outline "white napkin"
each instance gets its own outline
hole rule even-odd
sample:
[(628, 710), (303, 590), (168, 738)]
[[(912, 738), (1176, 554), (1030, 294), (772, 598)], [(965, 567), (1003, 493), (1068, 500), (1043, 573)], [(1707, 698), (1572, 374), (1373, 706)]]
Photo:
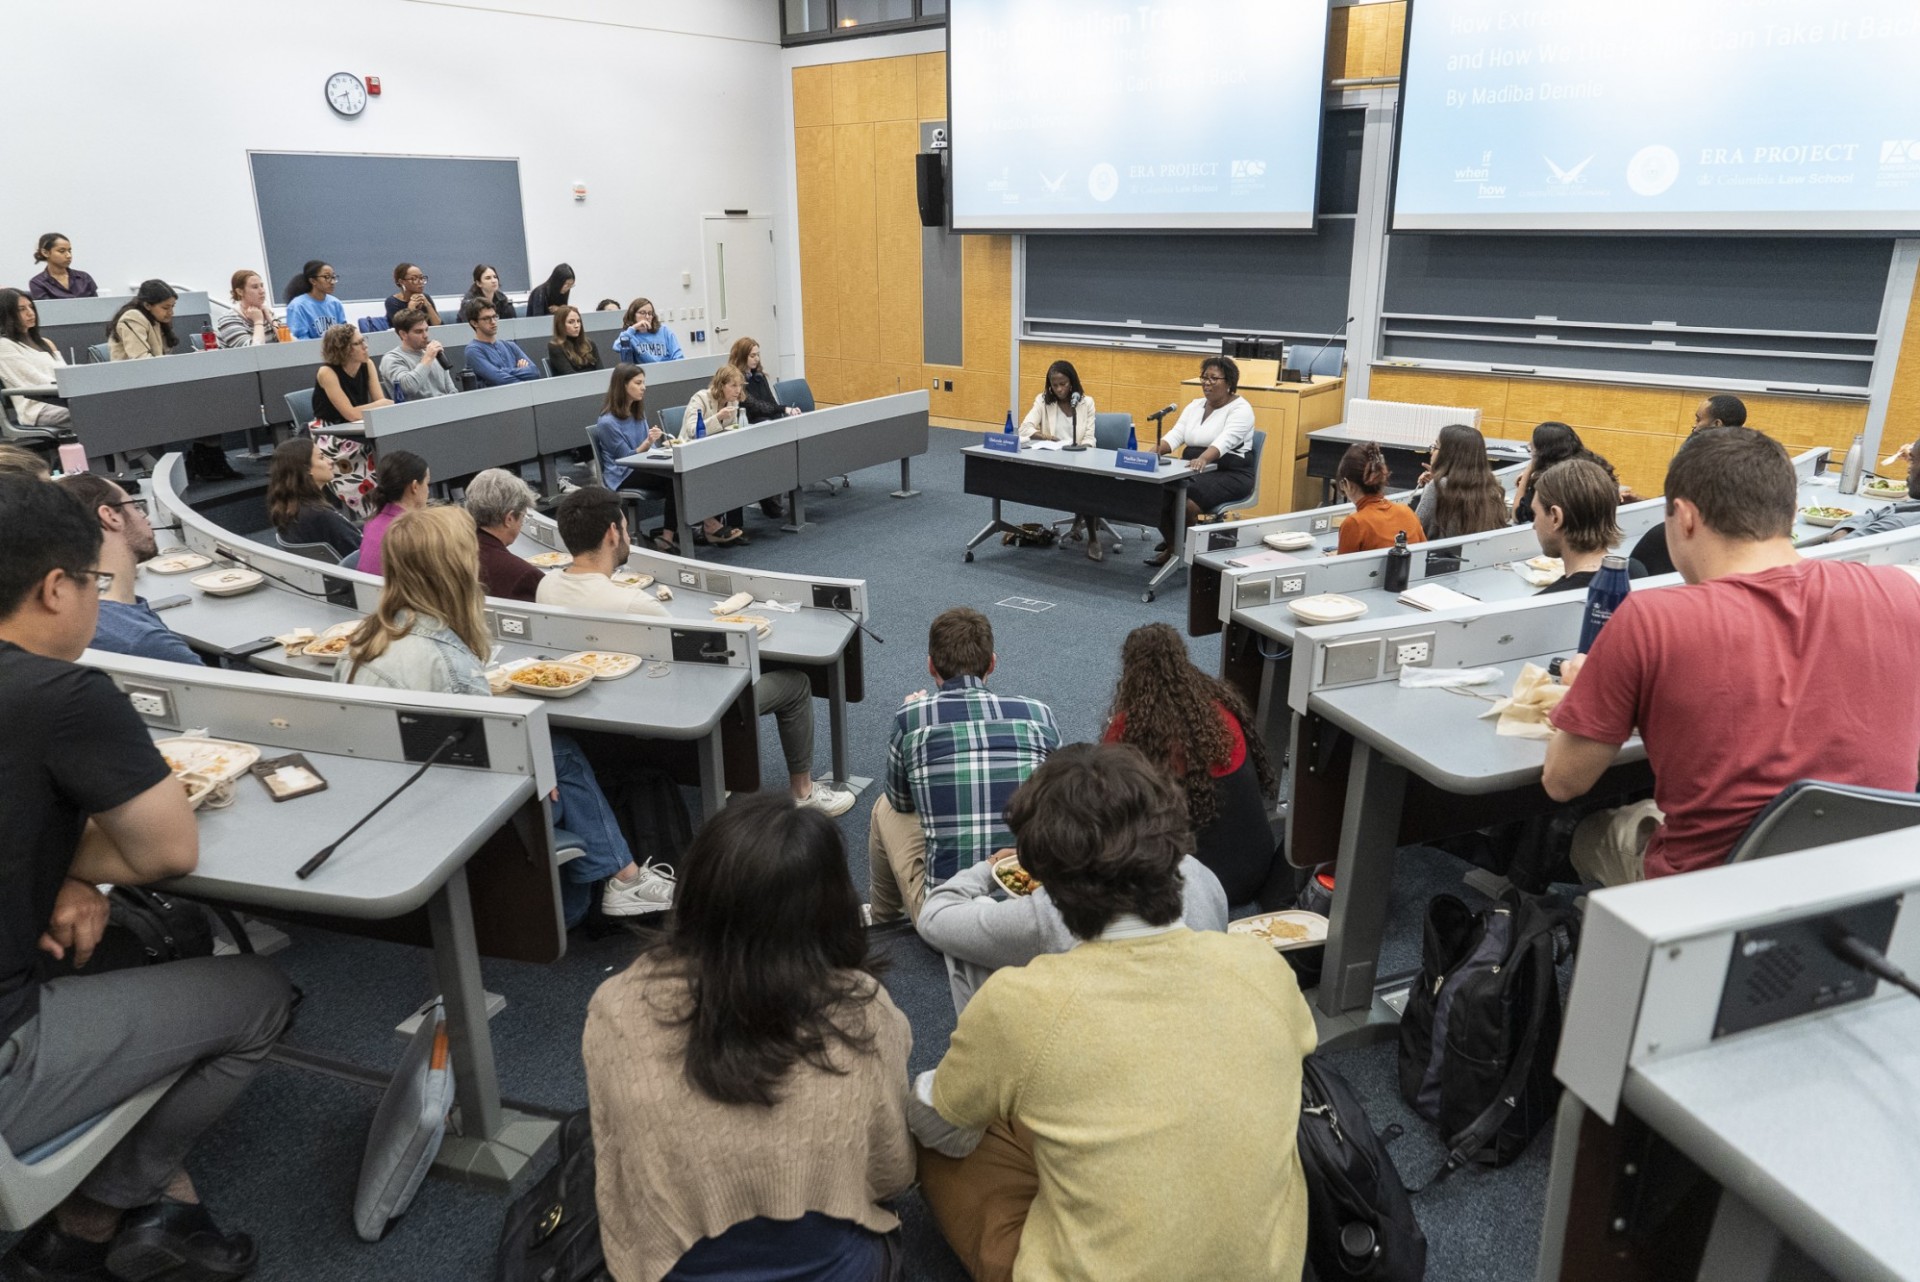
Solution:
[(1469, 669), (1437, 669), (1404, 665), (1400, 668), (1399, 685), (1403, 688), (1442, 688), (1484, 685), (1496, 679), (1501, 674), (1498, 666)]
[(1543, 739), (1551, 738), (1554, 728), (1548, 719), (1549, 715), (1567, 693), (1568, 687), (1555, 681), (1545, 669), (1528, 662), (1516, 679), (1512, 695), (1493, 704), (1481, 715), (1482, 719), (1498, 717), (1496, 733), (1503, 736)]

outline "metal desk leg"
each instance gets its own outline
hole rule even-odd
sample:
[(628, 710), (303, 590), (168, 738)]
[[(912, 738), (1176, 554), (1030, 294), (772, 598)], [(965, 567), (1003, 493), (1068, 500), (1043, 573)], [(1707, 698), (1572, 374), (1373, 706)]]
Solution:
[(680, 477), (676, 472), (672, 480), (678, 528), (676, 536), (679, 554), (689, 559), (697, 559), (697, 550), (694, 541), (695, 529), (703, 519), (692, 514), (687, 505)]
[(781, 528), (788, 532), (799, 532), (809, 525), (805, 518), (803, 497), (804, 487), (797, 487), (788, 493), (789, 511), (789, 521)]
[(724, 755), (721, 726), (717, 726), (699, 741), (699, 776), (703, 818), (710, 818), (723, 808), (726, 798)]
[(1187, 485), (1183, 482), (1174, 486), (1172, 500), (1174, 507), (1174, 516), (1172, 522), (1173, 533), (1169, 543), (1169, 558), (1152, 577), (1142, 597), (1143, 602), (1152, 602), (1160, 585), (1175, 572), (1185, 569), (1184, 552), (1187, 531), (1186, 518)]
[(1350, 1028), (1335, 1028), (1336, 1035), (1360, 1030), (1374, 1001), (1375, 974), (1383, 935), (1405, 787), (1405, 769), (1379, 756), (1367, 744), (1354, 743), (1336, 861), (1336, 882), (1316, 1008), (1321, 1016), (1358, 1016)]
[(1002, 516), (1002, 501), (997, 498), (992, 500), (992, 520), (966, 544), (964, 560), (970, 562), (974, 559), (972, 550), (995, 533), (1010, 531), (1014, 528), (1005, 523)]
[(833, 781), (841, 787), (851, 791), (857, 796), (873, 780), (851, 776), (848, 771), (846, 745), (847, 700), (846, 695), (845, 656), (843, 651), (828, 670), (830, 747)]
[(910, 469), (911, 457), (902, 457), (900, 461), (901, 479), (900, 488), (892, 493), (890, 497), (903, 498), (916, 496), (919, 492), (912, 488)]
[(508, 1188), (558, 1132), (559, 1122), (515, 1112), (502, 1106), (488, 1023), (465, 868), (457, 869), (428, 903), (435, 977), (446, 1006), (450, 1053), (454, 1068), (460, 1134), (449, 1133), (434, 1164), (436, 1169), (463, 1181), (501, 1190)]
[(541, 493), (550, 496), (556, 492), (557, 484), (557, 467), (553, 455), (542, 454), (538, 460), (541, 482)]

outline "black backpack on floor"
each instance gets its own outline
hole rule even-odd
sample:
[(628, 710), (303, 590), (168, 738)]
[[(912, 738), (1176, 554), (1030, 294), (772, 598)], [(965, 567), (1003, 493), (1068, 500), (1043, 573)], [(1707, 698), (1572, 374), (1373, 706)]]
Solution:
[(1563, 934), (1570, 954), (1577, 918), (1571, 908), (1509, 888), (1493, 907), (1477, 912), (1453, 895), (1438, 895), (1428, 904), (1420, 972), (1409, 994), (1399, 1031), (1399, 1076), (1402, 1095), (1417, 1113), (1437, 1123), (1450, 1153), (1436, 1181), (1471, 1162), (1500, 1167), (1517, 1157), (1554, 1112), (1561, 1088), (1551, 1069), (1563, 1021), (1556, 968)]
[[(1424, 1277), (1427, 1245), (1398, 1172), (1347, 1082), (1316, 1055), (1303, 1060), (1298, 1145), (1308, 1192), (1307, 1256), (1319, 1282), (1359, 1279), (1368, 1282), (1419, 1282)], [(1399, 1130), (1390, 1126), (1389, 1138)]]

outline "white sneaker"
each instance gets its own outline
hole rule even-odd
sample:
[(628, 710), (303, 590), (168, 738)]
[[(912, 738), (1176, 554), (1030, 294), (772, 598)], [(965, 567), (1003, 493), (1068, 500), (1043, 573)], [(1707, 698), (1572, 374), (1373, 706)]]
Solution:
[(796, 805), (817, 809), (830, 816), (839, 816), (852, 808), (856, 798), (852, 792), (836, 790), (815, 779), (808, 796), (796, 800)]
[(675, 881), (673, 869), (668, 864), (641, 864), (639, 875), (628, 883), (612, 877), (606, 884), (601, 901), (602, 912), (609, 917), (625, 917), (664, 911), (672, 906)]

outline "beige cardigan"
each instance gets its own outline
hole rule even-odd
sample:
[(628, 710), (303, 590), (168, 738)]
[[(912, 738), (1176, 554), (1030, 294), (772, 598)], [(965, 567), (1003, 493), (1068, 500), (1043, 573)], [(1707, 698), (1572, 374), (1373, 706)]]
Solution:
[(731, 425), (723, 428), (719, 421), (721, 407), (709, 389), (704, 388), (694, 394), (685, 409), (680, 435), (690, 439), (695, 427), (696, 411), (704, 417), (705, 426), (708, 433), (734, 430), (747, 426), (747, 416), (744, 402), (733, 407), (736, 412)]
[(757, 1216), (791, 1221), (812, 1210), (886, 1234), (898, 1225), (897, 1217), (876, 1203), (903, 1191), (915, 1178), (915, 1156), (904, 1113), (911, 1034), (907, 1019), (873, 980), (864, 1012), (875, 1037), (873, 1054), (859, 1055), (838, 1047), (834, 1058), (845, 1074), (825, 1073), (800, 1062), (790, 1073), (775, 1107), (720, 1104), (692, 1088), (684, 1073), (684, 1033), (660, 1021), (655, 1012), (677, 1010), (686, 986), (645, 956), (601, 987), (590, 1003), (583, 1040), (597, 1163), (597, 1199), (608, 1268), (622, 1282), (657, 1282), (697, 1242)]
[(159, 326), (150, 319), (137, 305), (122, 314), (116, 323), (110, 339), (109, 352), (111, 360), (139, 359), (166, 355), (168, 350)]
[(1020, 440), (1029, 440), (1043, 430), (1054, 438), (1072, 444), (1092, 446), (1095, 439), (1095, 405), (1092, 396), (1083, 396), (1072, 416), (1072, 439), (1068, 441), (1068, 416), (1061, 406), (1046, 404), (1044, 393), (1036, 396), (1033, 406), (1017, 428)]

